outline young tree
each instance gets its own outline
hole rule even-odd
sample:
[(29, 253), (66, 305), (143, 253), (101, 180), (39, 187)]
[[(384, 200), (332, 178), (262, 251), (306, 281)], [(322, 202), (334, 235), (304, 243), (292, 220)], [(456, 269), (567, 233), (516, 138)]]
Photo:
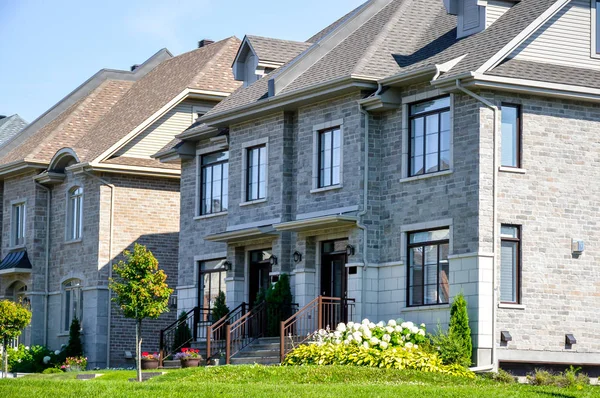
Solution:
[(452, 305), (450, 315), (450, 320), (448, 332), (450, 339), (455, 341), (461, 349), (464, 360), (468, 367), (472, 362), (472, 341), (467, 308), (467, 303), (462, 293), (461, 293), (455, 297)]
[(167, 277), (163, 270), (159, 270), (158, 262), (151, 252), (144, 246), (136, 243), (133, 252), (123, 251), (127, 261), (121, 261), (113, 267), (113, 271), (118, 277), (110, 280), (110, 289), (117, 295), (112, 300), (120, 307), (125, 317), (131, 318), (136, 321), (136, 353), (137, 381), (142, 382), (141, 367), (141, 351), (142, 341), (141, 332), (142, 320), (147, 318), (156, 319), (163, 313), (168, 311), (168, 300), (173, 291), (168, 286), (166, 282)]
[(7, 349), (9, 341), (19, 336), (24, 328), (30, 324), (32, 314), (25, 305), (7, 300), (0, 300), (0, 337), (2, 342), (3, 354), (3, 377), (7, 377), (8, 367), (8, 356)]
[(81, 341), (81, 325), (78, 318), (76, 316), (72, 321), (70, 327), (68, 344), (65, 350), (66, 357), (79, 357), (83, 356), (83, 347)]

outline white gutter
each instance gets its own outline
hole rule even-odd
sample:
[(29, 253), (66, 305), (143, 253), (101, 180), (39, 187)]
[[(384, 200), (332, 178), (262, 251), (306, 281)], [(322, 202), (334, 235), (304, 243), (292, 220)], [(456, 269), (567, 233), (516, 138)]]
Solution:
[[(111, 205), (110, 216), (109, 239), (109, 281), (112, 277), (113, 265), (113, 243), (114, 221), (115, 193), (115, 186), (103, 179), (85, 170), (81, 171), (88, 176), (99, 181), (111, 189)], [(110, 368), (110, 356), (111, 324), (111, 298), (110, 288), (108, 291), (107, 318), (107, 338), (106, 361), (106, 367)]]
[(49, 295), (49, 260), (50, 250), (49, 246), (50, 242), (50, 217), (51, 195), (51, 190), (47, 187), (41, 184), (36, 181), (35, 184), (47, 192), (46, 227), (45, 258), (45, 280), (44, 303), (44, 346), (48, 346), (48, 329)]
[(493, 143), (493, 221), (492, 240), (493, 244), (492, 251), (493, 256), (492, 261), (492, 284), (493, 288), (492, 317), (492, 339), (491, 364), (488, 366), (478, 367), (473, 371), (481, 371), (494, 370), (497, 368), (496, 353), (496, 345), (495, 341), (496, 335), (496, 320), (497, 286), (496, 274), (497, 268), (496, 252), (497, 242), (497, 222), (498, 218), (497, 205), (497, 200), (498, 162), (498, 157), (497, 150), (499, 146), (498, 141), (500, 125), (499, 121), (500, 109), (491, 102), (486, 99), (463, 87), (459, 79), (456, 79), (456, 88), (471, 97), (482, 103), (494, 112)]
[[(361, 219), (368, 213), (368, 192), (369, 170), (369, 131), (370, 127), (369, 122), (369, 114), (363, 107), (362, 103), (358, 103), (359, 112), (365, 117), (364, 138), (365, 147), (364, 154), (363, 190), (363, 208), (357, 215), (357, 219), (356, 223), (357, 227), (363, 231), (363, 274), (361, 280), (361, 315), (364, 319), (366, 312), (366, 286), (368, 262), (368, 229)], [(383, 85), (378, 82), (378, 89), (372, 96), (379, 96), (383, 89)]]

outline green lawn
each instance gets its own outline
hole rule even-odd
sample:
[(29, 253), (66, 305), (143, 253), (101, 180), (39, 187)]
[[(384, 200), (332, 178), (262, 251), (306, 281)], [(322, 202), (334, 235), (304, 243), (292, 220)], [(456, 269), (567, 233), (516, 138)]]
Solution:
[(182, 397), (199, 396), (222, 397), (308, 397), (312, 398), (329, 397), (384, 397), (389, 398), (398, 396), (419, 397), (533, 397), (561, 398), (576, 397), (600, 397), (600, 387), (586, 387), (580, 390), (518, 385), (507, 385), (479, 378), (472, 380), (425, 373), (354, 367), (301, 367), (223, 366), (219, 367), (174, 370), (141, 384), (129, 382), (129, 378), (135, 377), (135, 371), (106, 371), (102, 377), (88, 381), (75, 380), (75, 375), (70, 373), (51, 375), (33, 375), (18, 379), (0, 380), (0, 397), (78, 397)]

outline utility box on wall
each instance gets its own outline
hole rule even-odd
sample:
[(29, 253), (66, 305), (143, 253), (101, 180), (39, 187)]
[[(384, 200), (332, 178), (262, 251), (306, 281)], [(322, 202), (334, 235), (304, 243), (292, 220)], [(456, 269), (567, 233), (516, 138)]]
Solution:
[(582, 255), (585, 249), (585, 245), (583, 240), (576, 239), (572, 239), (572, 244), (571, 248), (573, 256), (574, 255)]

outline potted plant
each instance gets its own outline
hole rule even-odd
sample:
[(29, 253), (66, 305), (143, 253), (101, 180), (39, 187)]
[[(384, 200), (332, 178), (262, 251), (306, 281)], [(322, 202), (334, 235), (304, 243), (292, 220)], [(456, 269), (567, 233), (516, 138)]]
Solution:
[(194, 367), (198, 367), (202, 357), (199, 353), (200, 352), (198, 349), (188, 348), (182, 348), (182, 351), (174, 356), (174, 360), (180, 360), (182, 368)]
[(147, 352), (143, 352), (141, 358), (141, 369), (143, 370), (158, 369), (159, 365), (159, 356), (157, 353), (151, 354)]
[(76, 372), (85, 371), (87, 366), (87, 357), (69, 357), (65, 359), (65, 363), (61, 366), (61, 370), (68, 372)]

